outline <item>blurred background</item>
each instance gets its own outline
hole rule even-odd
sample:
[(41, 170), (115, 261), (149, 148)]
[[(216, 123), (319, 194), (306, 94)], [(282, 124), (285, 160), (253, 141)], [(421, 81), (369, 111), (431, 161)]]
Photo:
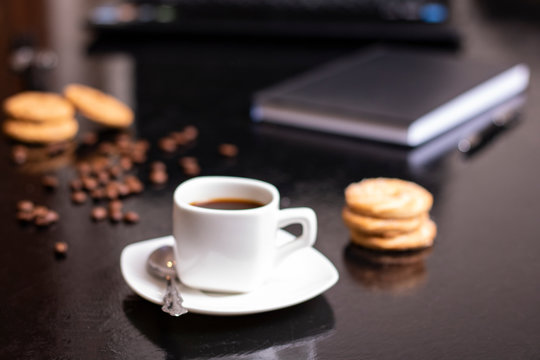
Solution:
[[(43, 85), (35, 78), (36, 72), (45, 72), (56, 69), (55, 79), (47, 81), (48, 87), (59, 87), (68, 82), (85, 80), (80, 66), (81, 58), (94, 41), (104, 38), (130, 42), (153, 41), (164, 38), (239, 38), (258, 41), (283, 42), (301, 44), (318, 42), (333, 43), (347, 42), (354, 46), (374, 42), (402, 42), (431, 46), (443, 46), (455, 49), (465, 44), (472, 50), (476, 41), (492, 41), (478, 33), (478, 39), (463, 37), (466, 29), (483, 22), (498, 21), (512, 27), (535, 26), (540, 18), (540, 1), (534, 0), (331, 0), (138, 0), (125, 1), (83, 0), (3, 0), (0, 5), (0, 97), (2, 98), (28, 87), (38, 88)], [(500, 41), (514, 41), (501, 35)]]

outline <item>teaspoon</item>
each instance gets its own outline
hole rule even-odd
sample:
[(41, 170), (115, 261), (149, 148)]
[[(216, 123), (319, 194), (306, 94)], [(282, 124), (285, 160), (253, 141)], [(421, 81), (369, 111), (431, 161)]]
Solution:
[(188, 312), (182, 305), (183, 300), (174, 282), (176, 275), (175, 262), (173, 250), (172, 246), (162, 246), (152, 252), (147, 260), (147, 271), (152, 275), (158, 278), (165, 279), (167, 282), (166, 292), (164, 296), (162, 310), (167, 313), (174, 316), (179, 316)]

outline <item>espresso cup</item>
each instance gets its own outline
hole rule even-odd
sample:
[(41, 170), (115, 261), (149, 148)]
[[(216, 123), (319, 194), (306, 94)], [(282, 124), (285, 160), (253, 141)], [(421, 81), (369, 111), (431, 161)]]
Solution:
[[(260, 286), (268, 277), (279, 262), (294, 252), (313, 245), (316, 239), (317, 227), (316, 215), (311, 208), (297, 208), (279, 209), (280, 198), (278, 190), (273, 185), (259, 180), (236, 177), (207, 176), (193, 178), (180, 184), (174, 192), (173, 219), (173, 233), (175, 240), (175, 254), (178, 275), (181, 282), (187, 286), (197, 289), (220, 292), (249, 292)], [(301, 235), (283, 245), (277, 242), (279, 229), (291, 224), (299, 224), (303, 227)], [(220, 207), (225, 203), (237, 203), (241, 209), (210, 208), (206, 206)]]

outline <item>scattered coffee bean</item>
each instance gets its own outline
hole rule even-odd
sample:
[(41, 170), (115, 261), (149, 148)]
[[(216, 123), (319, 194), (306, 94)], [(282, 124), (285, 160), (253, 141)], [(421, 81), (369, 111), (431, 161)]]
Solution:
[(159, 161), (155, 161), (153, 162), (152, 162), (150, 167), (151, 169), (151, 171), (166, 171), (166, 164), (163, 162)]
[(16, 215), (16, 219), (22, 222), (27, 223), (31, 222), (34, 220), (35, 216), (33, 212), (19, 211)]
[(119, 200), (114, 200), (110, 202), (108, 206), (109, 212), (121, 211), (123, 207), (123, 203)]
[(196, 158), (188, 156), (180, 158), (179, 163), (182, 168), (184, 174), (188, 176), (195, 176), (199, 175), (201, 171), (200, 167)]
[(95, 221), (100, 221), (104, 220), (107, 216), (107, 211), (104, 207), (98, 206), (96, 207), (94, 207), (91, 212), (91, 218)]
[(97, 189), (93, 189), (90, 193), (90, 197), (95, 201), (98, 201), (103, 199), (106, 197), (105, 190), (102, 188), (95, 188)]
[(99, 144), (98, 150), (100, 154), (105, 155), (111, 155), (115, 152), (116, 148), (115, 148), (114, 144), (113, 144), (109, 142), (103, 142)]
[(59, 220), (59, 216), (58, 213), (52, 210), (48, 210), (44, 215), (35, 217), (34, 222), (36, 226), (43, 227), (49, 226), (55, 223)]
[(49, 210), (48, 208), (44, 206), (38, 205), (39, 206), (35, 206), (32, 212), (35, 218), (36, 217), (45, 217)]
[(144, 139), (140, 139), (134, 142), (134, 150), (145, 152), (147, 152), (148, 151), (150, 147), (150, 143), (146, 140)]
[(122, 176), (123, 170), (121, 166), (117, 165), (110, 167), (109, 169), (109, 173), (110, 177), (116, 179)]
[(73, 191), (79, 191), (83, 189), (83, 183), (81, 179), (79, 178), (77, 178), (70, 181), (70, 189)]
[(116, 183), (112, 182), (108, 184), (107, 183), (105, 190), (105, 194), (108, 199), (112, 200), (117, 199), (119, 195)]
[(147, 158), (146, 154), (144, 151), (135, 149), (131, 152), (130, 157), (131, 155), (131, 160), (133, 163), (140, 164), (146, 162)]
[(164, 137), (159, 140), (158, 145), (161, 150), (165, 152), (169, 152), (170, 153), (176, 151), (177, 147), (176, 141), (173, 138), (169, 137)]
[(91, 174), (92, 169), (91, 165), (87, 162), (79, 162), (81, 163), (77, 164), (77, 171), (80, 176), (87, 176)]
[(54, 243), (54, 251), (57, 256), (64, 257), (66, 256), (68, 248), (68, 246), (66, 242), (59, 241)]
[(131, 192), (129, 187), (127, 185), (123, 183), (117, 182), (116, 185), (118, 193), (119, 196), (122, 197), (128, 196)]
[(167, 174), (165, 171), (151, 171), (149, 179), (150, 179), (150, 182), (156, 185), (161, 185), (166, 183), (168, 179), (168, 175)]
[(219, 154), (225, 157), (230, 157), (228, 158), (236, 157), (238, 154), (238, 148), (235, 144), (224, 143), (219, 145), (218, 150)]
[(183, 167), (187, 165), (187, 166), (198, 163), (198, 160), (194, 157), (188, 156), (184, 156), (179, 159), (179, 165)]
[(83, 179), (82, 177), (83, 188), (88, 191), (92, 191), (98, 187), (98, 182), (95, 178), (91, 177), (84, 177)]
[(43, 176), (41, 181), (43, 186), (48, 189), (51, 190), (55, 189), (58, 187), (59, 183), (58, 179), (56, 176), (50, 175), (47, 175)]
[(198, 136), (199, 131), (198, 130), (195, 126), (191, 125), (187, 125), (183, 130), (184, 137), (186, 138), (188, 142), (194, 141)]
[(131, 211), (129, 211), (124, 214), (124, 222), (131, 224), (137, 223), (140, 221), (140, 217), (137, 212)]
[(144, 186), (142, 182), (136, 177), (132, 175), (128, 176), (124, 179), (124, 184), (128, 187), (130, 195), (131, 194), (136, 194), (140, 193), (144, 190)]
[(105, 185), (109, 183), (110, 179), (110, 177), (109, 172), (103, 171), (99, 171), (101, 172), (97, 173), (97, 178), (98, 182), (102, 185)]
[(133, 166), (133, 162), (132, 161), (129, 157), (125, 156), (122, 156), (119, 161), (119, 165), (122, 170), (127, 171), (131, 170)]
[(175, 142), (177, 146), (183, 146), (190, 142), (189, 141), (187, 137), (185, 136), (184, 132), (177, 131), (170, 133), (170, 135), (169, 135)]
[(82, 144), (86, 145), (87, 146), (91, 146), (95, 145), (98, 141), (98, 137), (96, 133), (94, 132), (88, 132), (84, 134), (83, 133), (81, 140)]
[(84, 192), (79, 190), (72, 192), (71, 198), (72, 202), (76, 204), (81, 204), (85, 203), (87, 199), (87, 194)]
[(34, 208), (34, 204), (32, 201), (28, 200), (22, 200), (18, 202), (17, 203), (16, 207), (18, 211), (29, 213), (27, 212), (32, 212)]
[(13, 162), (18, 165), (22, 165), (23, 164), (27, 161), (28, 157), (28, 149), (26, 146), (20, 145), (16, 145), (12, 147), (12, 151), (11, 156)]
[(122, 220), (123, 218), (123, 214), (121, 210), (117, 210), (113, 211), (110, 211), (109, 214), (109, 218), (111, 222), (118, 222)]

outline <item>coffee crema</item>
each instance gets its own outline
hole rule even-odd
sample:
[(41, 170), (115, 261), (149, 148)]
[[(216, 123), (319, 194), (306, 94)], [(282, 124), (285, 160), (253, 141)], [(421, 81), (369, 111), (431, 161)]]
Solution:
[(265, 204), (255, 200), (238, 198), (217, 198), (206, 201), (200, 201), (190, 203), (190, 205), (205, 208), (211, 209), (228, 210), (241, 210), (257, 208), (265, 205)]

